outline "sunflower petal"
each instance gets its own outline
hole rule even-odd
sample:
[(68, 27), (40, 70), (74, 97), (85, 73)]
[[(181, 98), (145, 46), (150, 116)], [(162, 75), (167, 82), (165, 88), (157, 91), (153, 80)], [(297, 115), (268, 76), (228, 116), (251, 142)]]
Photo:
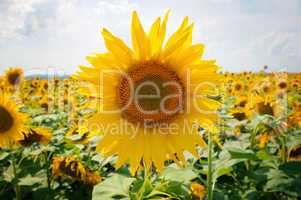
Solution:
[(120, 39), (116, 37), (112, 34), (106, 29), (104, 28), (102, 31), (103, 39), (104, 37), (106, 47), (115, 57), (118, 60), (122, 63), (129, 65), (132, 63), (133, 59), (133, 53), (129, 47)]
[(132, 39), (132, 43), (136, 58), (140, 60), (145, 60), (149, 58), (150, 56), (150, 48), (149, 39), (144, 30), (141, 24), (136, 11), (134, 11), (132, 15), (132, 22), (131, 31)]

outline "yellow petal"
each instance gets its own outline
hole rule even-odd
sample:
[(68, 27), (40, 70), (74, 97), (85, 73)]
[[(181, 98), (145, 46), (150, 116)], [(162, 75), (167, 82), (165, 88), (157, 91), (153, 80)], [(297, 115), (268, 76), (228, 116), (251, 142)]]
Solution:
[(116, 59), (123, 63), (127, 65), (129, 65), (132, 63), (133, 59), (133, 53), (129, 47), (120, 39), (116, 37), (107, 30), (103, 28), (102, 33), (103, 37), (105, 41), (106, 48), (114, 55)]
[(132, 42), (133, 47), (136, 58), (143, 61), (143, 60), (147, 60), (150, 56), (150, 50), (149, 39), (146, 34), (140, 22), (136, 11), (134, 11), (132, 15), (132, 24), (131, 28)]
[(175, 33), (177, 36), (173, 38), (174, 39), (170, 42), (168, 42), (164, 48), (164, 51), (162, 55), (162, 59), (166, 60), (170, 60), (172, 55), (174, 54), (178, 54), (176, 53), (179, 52), (185, 47), (185, 45), (190, 38), (192, 34), (193, 26), (194, 25), (191, 25), (188, 27), (182, 32), (178, 34), (179, 33)]
[(161, 47), (159, 45), (159, 37), (160, 25), (161, 21), (160, 23), (160, 18), (158, 18), (153, 24), (151, 27), (149, 34), (150, 43), (151, 55), (152, 56), (156, 55), (160, 49)]
[(183, 33), (185, 29), (186, 31), (186, 29), (188, 25), (188, 17), (185, 17), (185, 18), (182, 23), (180, 27), (178, 29), (168, 40), (165, 46), (165, 48), (168, 48), (175, 43), (178, 39)]
[(168, 10), (164, 17), (164, 18), (161, 24), (160, 23), (160, 18), (157, 19), (152, 26), (149, 34), (151, 49), (151, 55), (153, 59), (156, 59), (159, 55), (162, 49), (162, 47), (166, 33), (166, 27), (168, 19), (170, 12), (170, 10)]

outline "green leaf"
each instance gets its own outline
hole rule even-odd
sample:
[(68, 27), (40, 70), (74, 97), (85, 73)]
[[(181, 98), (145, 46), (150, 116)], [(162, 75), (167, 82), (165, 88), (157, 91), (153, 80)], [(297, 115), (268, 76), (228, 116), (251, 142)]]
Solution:
[(149, 198), (154, 199), (155, 197), (158, 199), (164, 199), (161, 197), (169, 197), (165, 199), (191, 199), (190, 195), (190, 191), (189, 188), (182, 183), (173, 181), (168, 181), (170, 182), (163, 182), (154, 189), (152, 193), (147, 196), (147, 198)]
[(153, 187), (152, 182), (147, 178), (143, 179), (145, 180), (141, 179), (140, 179), (134, 182), (131, 189), (131, 197), (135, 199), (143, 199), (148, 197), (150, 193), (152, 193), (154, 188)]
[(161, 173), (160, 178), (165, 179), (163, 180), (168, 180), (173, 181), (182, 182), (186, 184), (188, 184), (191, 180), (195, 179), (198, 175), (195, 173), (191, 167), (183, 168), (179, 168), (176, 164), (172, 164), (169, 166)]
[(0, 155), (0, 161), (4, 160), (8, 155), (9, 157), (9, 153), (7, 152), (1, 152)]
[(113, 175), (102, 182), (95, 186), (94, 187), (92, 196), (92, 200), (106, 199), (107, 200), (114, 199), (118, 197), (118, 199), (130, 199), (129, 192), (130, 187), (133, 182), (136, 178), (132, 178), (118, 174)]
[(4, 180), (8, 182), (13, 182), (11, 181), (15, 178), (14, 175), (13, 166), (11, 165), (3, 172)]
[[(219, 156), (219, 159), (218, 159), (213, 162), (213, 169), (214, 167), (213, 176), (213, 181), (215, 182), (218, 178), (222, 176), (230, 173), (233, 169), (232, 167), (238, 163), (243, 161), (243, 159), (232, 159), (230, 153), (225, 150), (226, 151), (222, 151)], [(206, 169), (206, 174), (207, 172), (207, 167)]]
[(272, 169), (267, 173), (268, 181), (265, 186), (264, 189), (266, 191), (270, 192), (274, 192), (278, 191), (283, 192), (287, 191), (288, 187), (288, 186), (291, 182), (292, 181), (286, 174), (281, 171), (277, 169)]
[(301, 161), (291, 161), (289, 162), (284, 164), (280, 166), (279, 167), (280, 171), (281, 169), (282, 171), (290, 176), (300, 176), (301, 178)]
[(26, 175), (26, 176), (19, 179), (19, 183), (18, 184), (22, 186), (31, 186), (37, 184), (46, 186), (46, 179), (47, 181), (46, 172), (44, 171), (40, 171), (40, 172), (36, 174), (33, 176), (30, 174)]
[(273, 157), (266, 152), (267, 151), (262, 150), (256, 153), (257, 158), (258, 158), (262, 160), (273, 160)]
[(228, 150), (230, 154), (232, 159), (237, 159), (254, 160), (258, 160), (258, 158), (254, 152), (250, 150), (245, 150), (233, 148), (229, 149)]

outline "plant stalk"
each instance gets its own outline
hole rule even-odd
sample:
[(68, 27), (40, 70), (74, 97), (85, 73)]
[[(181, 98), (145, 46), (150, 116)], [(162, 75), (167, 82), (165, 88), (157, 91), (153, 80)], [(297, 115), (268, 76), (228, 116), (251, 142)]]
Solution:
[(281, 139), (280, 137), (281, 145), (281, 152), (282, 162), (285, 163), (286, 163), (288, 159), (287, 156), (288, 158), (287, 154), (286, 139), (286, 138), (284, 135)]
[(47, 157), (47, 153), (44, 153), (46, 163), (46, 167), (45, 171), (46, 169), (47, 181), (47, 185), (48, 191), (51, 191), (51, 176), (49, 168), (50, 168), (50, 159), (51, 155), (50, 153)]
[(207, 198), (208, 200), (212, 200), (213, 196), (213, 192), (212, 175), (212, 153), (213, 147), (212, 134), (210, 131), (208, 134), (208, 169), (207, 180), (208, 194)]
[[(18, 179), (15, 186), (16, 199), (19, 200), (21, 200), (21, 193), (20, 186), (18, 184)], [(18, 178), (17, 171), (16, 161), (14, 157), (12, 160), (13, 171), (15, 179), (16, 178)]]

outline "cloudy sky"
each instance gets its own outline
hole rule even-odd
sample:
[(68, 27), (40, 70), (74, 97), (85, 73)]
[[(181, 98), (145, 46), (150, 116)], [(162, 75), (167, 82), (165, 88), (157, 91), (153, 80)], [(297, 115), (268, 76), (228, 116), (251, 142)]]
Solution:
[(0, 0), (0, 73), (10, 66), (23, 66), (28, 73), (39, 73), (48, 71), (62, 71), (62, 73), (71, 73), (77, 70), (77, 65), (86, 64), (85, 57), (90, 54), (104, 51), (103, 41), (100, 34), (100, 27), (106, 27), (129, 43), (130, 39), (130, 19), (132, 10), (137, 10), (144, 26), (148, 28), (156, 17), (163, 14), (169, 8), (172, 12), (169, 23), (169, 34), (180, 24), (183, 17), (187, 15), (195, 22), (194, 37), (194, 42), (200, 42), (206, 45), (205, 58), (213, 58), (217, 60), (218, 64), (228, 71), (251, 70), (259, 70), (265, 63), (273, 70), (301, 71), (301, 0), (197, 0), (155, 0), (149, 1), (129, 0)]

